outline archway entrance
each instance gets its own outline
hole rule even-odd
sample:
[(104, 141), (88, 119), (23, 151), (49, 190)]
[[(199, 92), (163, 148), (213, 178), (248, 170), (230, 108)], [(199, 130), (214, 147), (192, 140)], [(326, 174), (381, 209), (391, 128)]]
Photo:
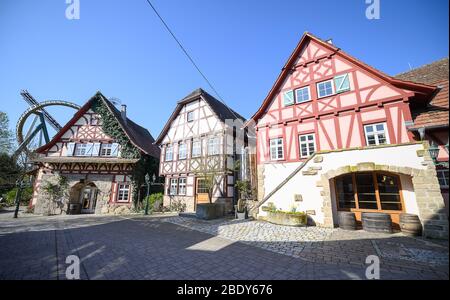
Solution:
[(75, 185), (71, 188), (70, 196), (69, 209), (69, 214), (90, 214), (95, 213), (95, 208), (97, 203), (97, 199), (98, 189), (94, 183), (89, 183), (85, 184), (80, 182)]
[(376, 172), (364, 172), (350, 173), (338, 176), (334, 180), (336, 198), (338, 211), (351, 211), (355, 213), (357, 221), (361, 222), (361, 214), (364, 212), (382, 212), (390, 214), (393, 222), (394, 227), (398, 227), (399, 221), (399, 214), (405, 211), (402, 193), (402, 189), (399, 176), (391, 173), (375, 171)]

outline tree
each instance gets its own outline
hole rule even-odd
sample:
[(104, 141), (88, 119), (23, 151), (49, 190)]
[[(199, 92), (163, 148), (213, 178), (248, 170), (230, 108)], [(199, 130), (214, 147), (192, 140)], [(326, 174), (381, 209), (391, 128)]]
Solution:
[(2, 194), (15, 186), (16, 181), (22, 176), (22, 170), (20, 167), (10, 155), (6, 153), (0, 153), (0, 194)]
[(9, 153), (12, 151), (14, 143), (13, 142), (13, 134), (11, 130), (9, 128), (9, 119), (6, 113), (1, 111), (0, 112), (0, 153)]
[(211, 167), (208, 163), (209, 157), (206, 157), (202, 159), (201, 158), (199, 168), (196, 175), (203, 181), (203, 186), (208, 192), (208, 197), (209, 203), (212, 203), (212, 199), (215, 187), (219, 184), (218, 179), (219, 178), (223, 175), (223, 171), (222, 170), (221, 171), (219, 166), (213, 167)]

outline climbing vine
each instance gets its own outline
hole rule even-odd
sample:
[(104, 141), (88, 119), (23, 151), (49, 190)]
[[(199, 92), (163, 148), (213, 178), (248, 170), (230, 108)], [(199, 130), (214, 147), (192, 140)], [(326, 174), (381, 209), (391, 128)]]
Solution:
[(109, 136), (115, 139), (121, 146), (121, 156), (125, 158), (129, 158), (134, 159), (141, 157), (139, 150), (131, 143), (128, 137), (124, 132), (116, 118), (112, 114), (101, 99), (98, 94), (97, 97), (94, 101), (92, 105), (92, 110), (96, 113), (100, 115), (102, 120), (101, 126), (104, 133)]
[(114, 115), (109, 110), (100, 98), (101, 96), (97, 94), (97, 98), (93, 102), (92, 109), (95, 113), (99, 114), (102, 120), (101, 125), (103, 132), (114, 139), (121, 145), (121, 155), (123, 158), (138, 159), (133, 168), (132, 178), (133, 186), (133, 196), (135, 209), (137, 209), (139, 200), (139, 189), (145, 181), (145, 176), (148, 172), (150, 176), (158, 171), (158, 160), (148, 155), (141, 155), (141, 153), (131, 142), (125, 133)]

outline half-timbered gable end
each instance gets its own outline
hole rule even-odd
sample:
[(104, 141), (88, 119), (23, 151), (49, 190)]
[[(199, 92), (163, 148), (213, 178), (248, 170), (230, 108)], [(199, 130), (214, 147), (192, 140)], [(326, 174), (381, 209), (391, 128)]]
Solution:
[[(38, 156), (33, 161), (39, 166), (32, 203), (35, 207), (35, 213), (53, 214), (56, 210), (61, 212), (80, 213), (110, 213), (118, 206), (131, 206), (133, 195), (133, 185), (132, 176), (135, 164), (141, 160), (152, 157), (159, 161), (159, 148), (153, 145), (154, 139), (147, 130), (136, 124), (126, 116), (126, 105), (119, 111), (102, 93), (98, 93), (87, 102), (49, 143), (36, 150)], [(62, 199), (63, 203), (56, 205), (49, 200), (50, 196), (43, 192), (49, 183), (56, 183), (61, 176), (68, 180), (68, 199)]]
[(196, 203), (209, 201), (202, 185), (203, 179), (201, 175), (210, 172), (217, 174), (213, 200), (226, 203), (229, 208), (232, 203), (234, 195), (234, 164), (236, 149), (236, 139), (233, 135), (233, 126), (242, 125), (245, 119), (237, 113), (203, 90), (199, 88), (177, 103), (177, 106), (166, 124), (156, 142), (161, 147), (160, 174), (166, 177), (165, 198), (164, 202), (168, 205), (174, 201), (180, 201), (185, 204), (188, 211), (195, 211)]
[[(320, 225), (327, 226), (338, 225), (338, 210), (354, 211), (359, 221), (363, 212), (386, 212), (390, 214), (394, 223), (398, 225), (400, 212), (417, 213), (427, 225), (427, 234), (441, 236), (448, 232), (448, 224), (443, 214), (443, 202), (433, 162), (425, 160), (428, 152), (410, 129), (414, 128), (414, 120), (411, 112), (413, 107), (426, 105), (439, 89), (429, 83), (408, 81), (386, 75), (349, 55), (328, 41), (324, 41), (306, 32), (283, 68), (274, 85), (258, 110), (246, 124), (255, 129), (257, 140), (256, 144), (259, 204), (255, 206), (254, 215), (266, 217), (264, 206), (270, 203), (283, 210), (300, 210), (309, 212), (311, 220)], [(423, 181), (410, 174), (422, 170), (430, 173), (426, 180), (436, 197), (424, 196), (422, 192), (411, 192), (415, 187), (418, 191), (423, 187), (414, 180)], [(414, 171), (398, 172), (400, 167), (409, 168)], [(430, 209), (430, 202), (439, 209)], [(432, 219), (431, 214), (439, 215)], [(362, 165), (370, 162), (370, 166)]]

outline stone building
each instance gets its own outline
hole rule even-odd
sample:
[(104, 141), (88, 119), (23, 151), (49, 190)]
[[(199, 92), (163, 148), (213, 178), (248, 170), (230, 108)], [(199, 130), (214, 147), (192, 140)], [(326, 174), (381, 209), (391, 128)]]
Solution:
[(144, 169), (157, 174), (158, 163), (160, 152), (158, 147), (153, 144), (154, 140), (149, 131), (135, 123), (127, 117), (125, 105), (119, 110), (104, 96), (99, 92), (77, 111), (73, 117), (55, 136), (50, 142), (36, 150), (38, 156), (33, 160), (38, 168), (34, 185), (33, 197), (30, 205), (34, 205), (34, 212), (39, 214), (92, 213), (100, 214), (128, 212), (134, 200), (138, 197), (144, 174), (140, 174), (138, 170)]

